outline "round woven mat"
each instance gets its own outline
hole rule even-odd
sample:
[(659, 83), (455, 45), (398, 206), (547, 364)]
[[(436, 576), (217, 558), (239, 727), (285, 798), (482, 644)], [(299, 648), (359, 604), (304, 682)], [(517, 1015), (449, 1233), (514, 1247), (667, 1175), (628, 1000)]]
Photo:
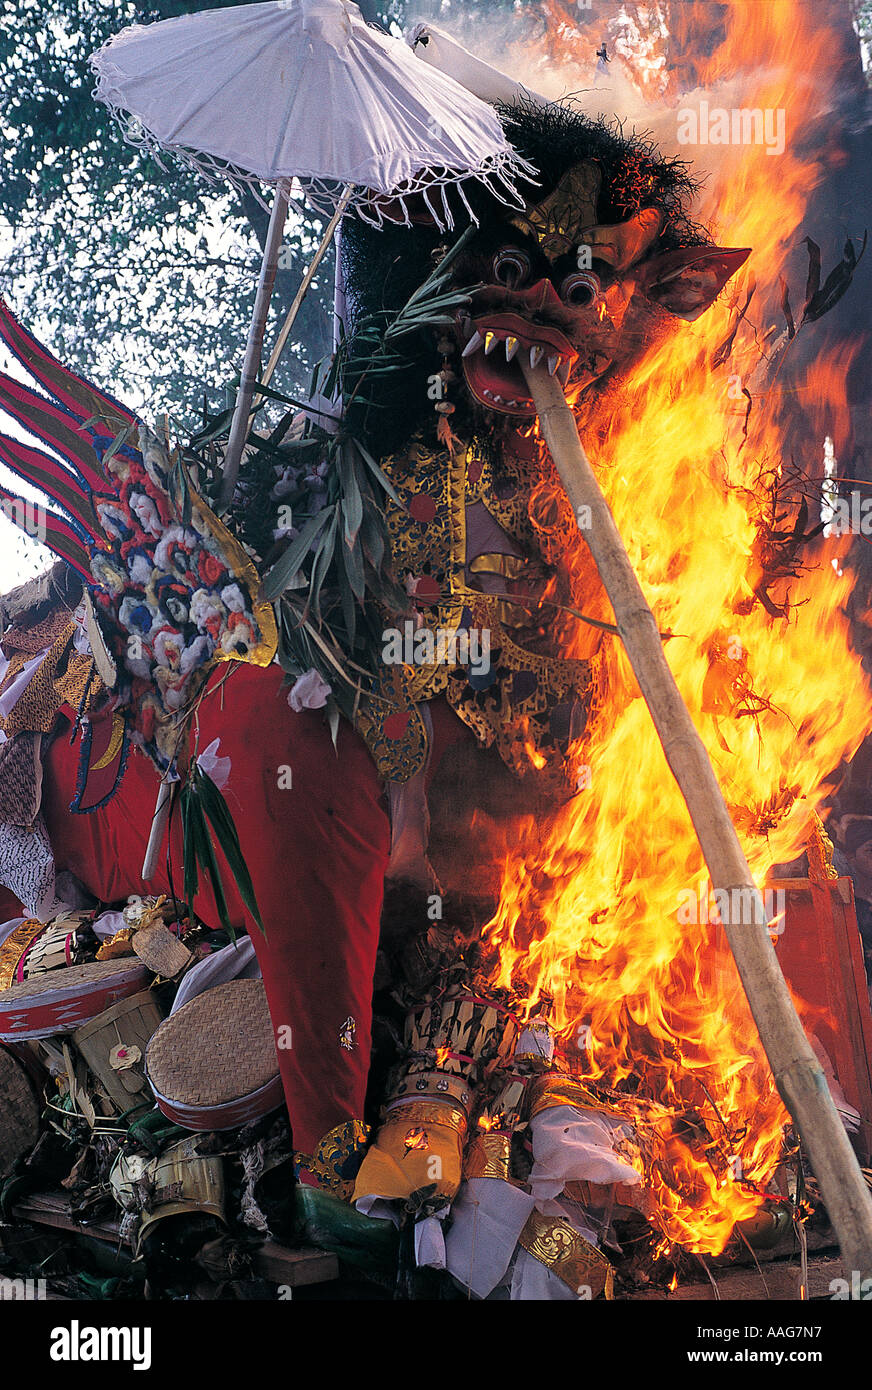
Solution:
[(127, 979), (138, 974), (145, 978), (148, 973), (142, 963), (134, 957), (105, 961), (96, 961), (77, 966), (59, 968), (27, 979), (0, 992), (0, 1007), (17, 1006), (20, 1002), (47, 993), (62, 992), (72, 994), (79, 993), (84, 986), (105, 983), (113, 977)]
[(0, 1179), (8, 1176), (17, 1160), (33, 1148), (39, 1135), (39, 1107), (25, 1069), (11, 1053), (0, 1046)]
[(279, 1070), (273, 1030), (262, 980), (234, 980), (215, 987), (192, 999), (158, 1027), (147, 1048), (146, 1071), (155, 1090), (168, 1100), (190, 1105), (217, 1106), (251, 1094), (276, 1077)]

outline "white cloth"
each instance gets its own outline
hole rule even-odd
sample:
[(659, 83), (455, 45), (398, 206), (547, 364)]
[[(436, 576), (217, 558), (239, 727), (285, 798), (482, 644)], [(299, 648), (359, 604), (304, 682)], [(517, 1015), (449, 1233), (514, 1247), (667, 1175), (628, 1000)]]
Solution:
[(524, 1226), (536, 1203), (531, 1195), (501, 1179), (476, 1178), (463, 1183), (452, 1205), (452, 1222), (445, 1239), (446, 1268), (457, 1281), (479, 1298), (486, 1298), (505, 1276)]
[(123, 929), (128, 925), (120, 911), (106, 911), (93, 921), (93, 931), (100, 941), (110, 940), (117, 932)]
[(197, 765), (205, 775), (209, 777), (218, 790), (223, 790), (229, 780), (232, 764), (230, 757), (219, 757), (220, 740), (216, 738), (210, 744), (197, 758)]
[(261, 971), (251, 939), (246, 936), (207, 957), (189, 970), (183, 978), (175, 997), (170, 1013), (174, 1013), (193, 998), (211, 988), (235, 979), (252, 979), (261, 977)]
[(292, 711), (301, 712), (305, 709), (319, 709), (324, 707), (331, 692), (331, 687), (325, 682), (314, 668), (310, 669), (298, 677), (287, 696), (287, 702)]
[[(591, 1298), (592, 1291), (589, 1286), (580, 1286), (574, 1289), (539, 1260), (524, 1249), (520, 1249), (513, 1270), (510, 1297), (511, 1301), (568, 1301)], [(592, 1244), (598, 1244), (596, 1234), (584, 1219), (568, 1204), (548, 1201), (536, 1205), (544, 1214), (566, 1222), (582, 1236)]]
[(449, 1212), (450, 1208), (447, 1204), (440, 1212), (417, 1222), (414, 1229), (414, 1247), (416, 1264), (420, 1267), (427, 1267), (441, 1270), (446, 1268), (445, 1236), (443, 1223)]
[(521, 168), (494, 110), (444, 73), (419, 62), (405, 42), (370, 28), (349, 0), (321, 0), (313, 5), (297, 0), (205, 10), (145, 26), (133, 25), (121, 31), (90, 59), (98, 78), (95, 95), (121, 117), (129, 139), (140, 146), (194, 152), (194, 162), (205, 172), (219, 173), (215, 161), (227, 161), (237, 173), (269, 182), (296, 177), (317, 182), (325, 198), (331, 185), (333, 202), (344, 183), (383, 193), (457, 181), (459, 170), (487, 179), (494, 174), (519, 204), (518, 196), (505, 181), (505, 173)]
[(641, 1174), (613, 1151), (613, 1133), (623, 1127), (623, 1123), (600, 1112), (565, 1105), (543, 1110), (531, 1122), (534, 1162), (530, 1176), (530, 1187), (538, 1205), (560, 1194), (569, 1181), (585, 1181), (602, 1185), (620, 1183), (635, 1185), (641, 1182)]
[(544, 106), (548, 104), (546, 98), (520, 84), (506, 74), (473, 55), (456, 40), (440, 29), (428, 23), (417, 23), (406, 31), (406, 41), (419, 59), (450, 76), (468, 91), (488, 103), (509, 105), (522, 101)]
[(579, 1299), (582, 1295), (570, 1288), (562, 1279), (555, 1275), (540, 1261), (523, 1249), (518, 1252), (518, 1256), (513, 1271), (510, 1296), (511, 1301), (570, 1301)]
[(54, 857), (41, 813), (30, 830), (7, 824), (0, 824), (0, 883), (11, 891), (30, 916), (46, 924), (59, 913), (71, 906), (60, 898), (57, 890)]
[(355, 1207), (361, 1214), (374, 1219), (388, 1220), (398, 1228), (400, 1224), (401, 1216), (394, 1203), (385, 1199), (377, 1194), (365, 1194), (355, 1202)]
[(8, 688), (0, 697), (0, 717), (6, 718), (11, 712), (31, 682), (50, 649), (46, 648), (36, 656), (30, 659), (21, 669)]
[(76, 626), (73, 640), (75, 649), (78, 654), (86, 656), (93, 656), (91, 644), (85, 624), (85, 605), (81, 604), (77, 609), (74, 615)]

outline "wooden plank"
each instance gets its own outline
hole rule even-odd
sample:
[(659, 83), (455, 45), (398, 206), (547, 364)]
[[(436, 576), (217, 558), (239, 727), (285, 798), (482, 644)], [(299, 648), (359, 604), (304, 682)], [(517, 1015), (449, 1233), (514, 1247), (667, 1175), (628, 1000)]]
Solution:
[(253, 1262), (254, 1270), (260, 1277), (277, 1284), (294, 1287), (329, 1282), (339, 1278), (339, 1262), (336, 1254), (312, 1248), (289, 1249), (268, 1240), (255, 1254)]
[(117, 1245), (121, 1239), (119, 1221), (101, 1219), (86, 1224), (75, 1220), (71, 1213), (70, 1199), (63, 1194), (55, 1193), (33, 1194), (15, 1204), (11, 1213), (17, 1218), (35, 1224), (54, 1227), (72, 1234), (89, 1236)]
[[(799, 1262), (790, 1261), (770, 1264), (764, 1267), (762, 1275), (756, 1270), (713, 1271), (712, 1276), (717, 1286), (717, 1295), (709, 1281), (679, 1285), (672, 1293), (665, 1290), (647, 1290), (624, 1296), (624, 1301), (715, 1301), (719, 1300), (788, 1302), (799, 1301), (799, 1284), (801, 1268)], [(832, 1298), (831, 1280), (844, 1277), (842, 1260), (835, 1255), (810, 1259), (808, 1263), (808, 1284), (809, 1300)]]
[[(258, 1276), (275, 1283), (293, 1287), (329, 1282), (339, 1278), (339, 1263), (336, 1255), (313, 1247), (288, 1248), (267, 1240), (254, 1255), (253, 1264)], [(20, 1220), (57, 1229), (79, 1236), (88, 1236), (116, 1245), (129, 1245), (128, 1241), (121, 1241), (119, 1221), (105, 1219), (84, 1225), (72, 1218), (70, 1199), (65, 1193), (52, 1192), (31, 1195), (14, 1205), (13, 1215)]]

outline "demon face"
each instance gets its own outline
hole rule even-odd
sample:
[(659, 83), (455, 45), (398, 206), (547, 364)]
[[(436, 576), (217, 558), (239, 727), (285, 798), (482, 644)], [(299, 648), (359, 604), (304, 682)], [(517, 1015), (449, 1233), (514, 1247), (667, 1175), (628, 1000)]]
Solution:
[(657, 307), (690, 322), (706, 310), (749, 254), (748, 250), (726, 250), (708, 244), (657, 252), (665, 215), (656, 207), (644, 208), (617, 225), (600, 225), (595, 218), (600, 176), (597, 165), (588, 161), (572, 166), (545, 200), (479, 234), (457, 270), (458, 282), (479, 284), (469, 308), (455, 319), (465, 382), (475, 402), (489, 411), (528, 419), (536, 413), (520, 365), (525, 358), (533, 367), (541, 363), (575, 396), (627, 355), (633, 343), (651, 336), (650, 321)]

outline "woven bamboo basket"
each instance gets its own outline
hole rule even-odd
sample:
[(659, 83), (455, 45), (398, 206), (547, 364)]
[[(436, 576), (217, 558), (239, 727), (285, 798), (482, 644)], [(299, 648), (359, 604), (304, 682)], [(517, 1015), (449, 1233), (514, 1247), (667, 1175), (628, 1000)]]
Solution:
[[(116, 1202), (126, 1212), (142, 1212), (136, 1243), (136, 1253), (145, 1234), (157, 1223), (169, 1217), (206, 1212), (226, 1223), (223, 1161), (220, 1156), (200, 1156), (197, 1152), (198, 1139), (186, 1138), (171, 1145), (158, 1157), (150, 1160), (131, 1152), (122, 1152), (113, 1166), (109, 1181)], [(141, 1209), (145, 1192), (148, 1196), (147, 1209)]]
[(113, 1005), (74, 1033), (73, 1042), (102, 1086), (111, 1102), (123, 1113), (132, 1107), (140, 1099), (151, 1098), (145, 1071), (145, 1053), (149, 1041), (162, 1021), (163, 1015), (152, 992), (146, 989)]
[(12, 1053), (0, 1046), (0, 1179), (7, 1177), (17, 1161), (33, 1148), (38, 1138), (40, 1109), (25, 1068)]
[(57, 1033), (71, 1033), (119, 1000), (142, 990), (148, 981), (148, 970), (137, 958), (131, 957), (126, 959), (87, 963), (37, 975), (0, 992), (0, 1040), (11, 1041), (47, 1037)]
[(151, 1039), (146, 1053), (146, 1072), (160, 1110), (175, 1122), (193, 1131), (230, 1129), (249, 1122), (279, 1107), (284, 1102), (273, 1031), (262, 980), (231, 980), (194, 998), (163, 1022)]

